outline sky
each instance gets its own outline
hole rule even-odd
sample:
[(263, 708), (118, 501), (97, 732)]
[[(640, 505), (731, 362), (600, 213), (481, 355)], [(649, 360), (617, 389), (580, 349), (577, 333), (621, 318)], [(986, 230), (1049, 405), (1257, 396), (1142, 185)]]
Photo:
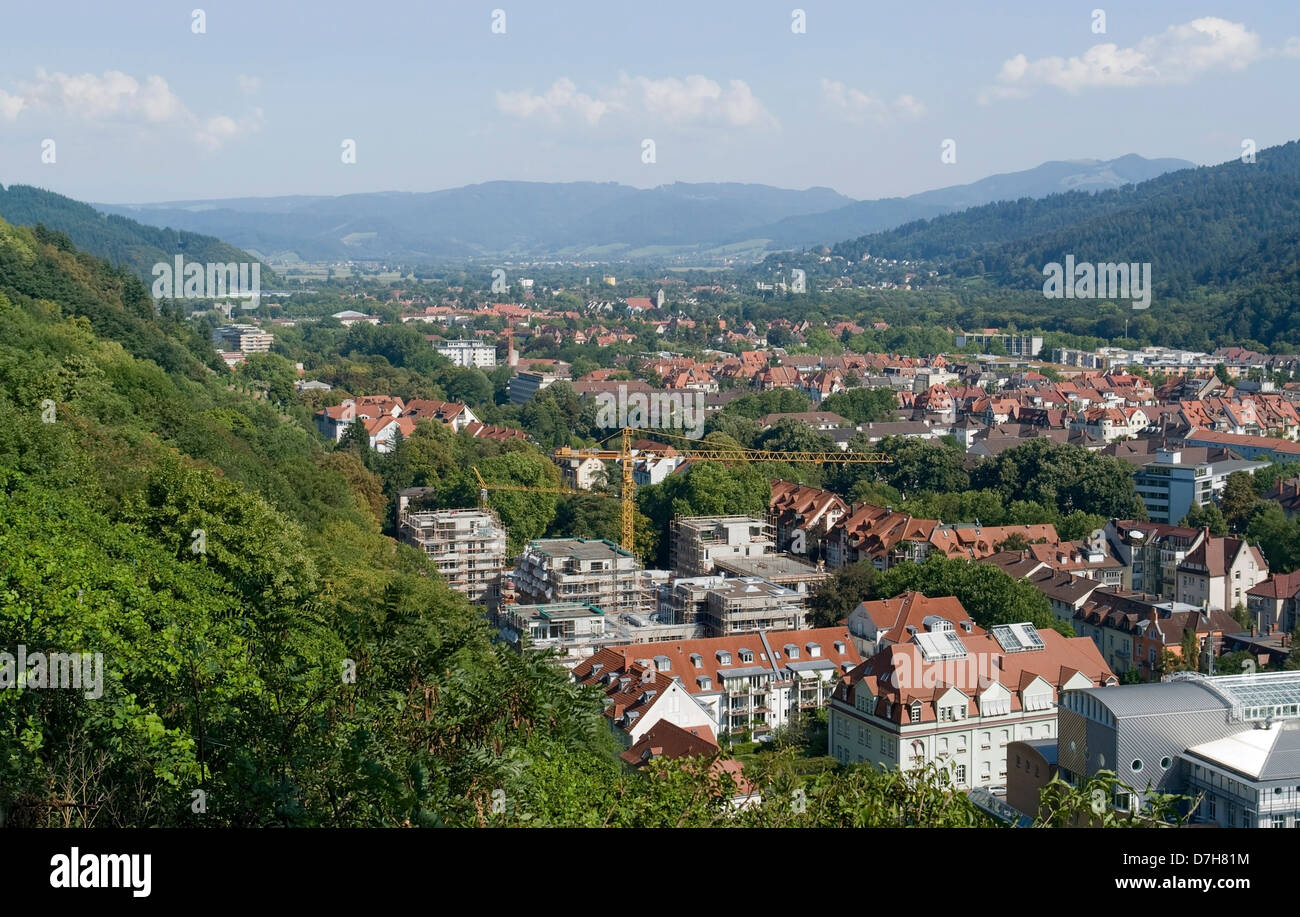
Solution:
[(290, 2), (282, 0), (134, 0), (128, 3), (0, 0), (0, 184), (27, 183), (93, 202), (124, 203), (298, 194), (331, 195), (379, 191), (429, 191), (492, 180), (617, 182), (643, 188), (675, 182), (755, 182), (788, 188), (829, 187), (857, 199), (911, 194), (1062, 159), (1106, 159), (1130, 153), (1210, 164), (1237, 158), (1248, 138), (1260, 149), (1300, 137), (1300, 4), (1293, 0), (1090, 2), (906, 2), (723, 0), (628, 2), (565, 0)]

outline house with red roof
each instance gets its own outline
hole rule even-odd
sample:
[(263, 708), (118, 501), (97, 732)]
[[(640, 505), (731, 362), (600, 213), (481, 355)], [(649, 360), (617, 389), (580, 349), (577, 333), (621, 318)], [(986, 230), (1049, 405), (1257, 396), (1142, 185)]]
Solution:
[(1067, 691), (1118, 683), (1092, 640), (1080, 637), (1071, 638), (1024, 623), (995, 626), (986, 633), (968, 633), (945, 622), (911, 635), (906, 642), (888, 645), (846, 675), (830, 698), (828, 752), (845, 765), (869, 761), (887, 769), (915, 770), (936, 763), (946, 768), (958, 789), (985, 787), (1006, 783), (1009, 742), (1056, 738), (1056, 705)]

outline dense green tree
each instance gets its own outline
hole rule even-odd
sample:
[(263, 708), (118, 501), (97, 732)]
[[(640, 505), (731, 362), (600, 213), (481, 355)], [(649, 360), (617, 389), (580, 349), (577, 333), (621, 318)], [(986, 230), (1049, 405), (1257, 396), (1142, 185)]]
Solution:
[(1039, 628), (1050, 628), (1069, 636), (1074, 635), (1071, 626), (1054, 615), (1045, 596), (1027, 582), (1013, 579), (997, 567), (958, 559), (950, 559), (933, 550), (922, 564), (907, 562), (896, 565), (875, 579), (871, 587), (875, 598), (890, 598), (909, 590), (918, 591), (930, 597), (956, 596), (975, 622), (986, 629), (996, 624), (1028, 622)]
[(819, 409), (839, 414), (858, 424), (892, 420), (896, 415), (898, 404), (892, 388), (851, 388), (846, 392), (830, 395), (822, 400)]
[(1193, 528), (1208, 528), (1211, 535), (1222, 536), (1228, 534), (1229, 526), (1222, 512), (1217, 504), (1209, 503), (1203, 506), (1193, 506), (1180, 522), (1180, 525)]
[(1245, 528), (1250, 516), (1260, 502), (1251, 475), (1246, 472), (1234, 472), (1227, 477), (1224, 490), (1220, 497), (1219, 504), (1225, 520), (1234, 531), (1239, 531)]
[(870, 597), (872, 585), (879, 573), (869, 562), (862, 561), (837, 568), (831, 576), (820, 584), (809, 600), (814, 626), (821, 627), (834, 626), (845, 620), (858, 604)]

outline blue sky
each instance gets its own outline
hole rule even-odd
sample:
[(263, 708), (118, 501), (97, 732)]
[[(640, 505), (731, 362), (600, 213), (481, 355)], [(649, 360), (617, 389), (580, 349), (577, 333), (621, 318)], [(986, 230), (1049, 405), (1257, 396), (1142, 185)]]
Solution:
[[(0, 76), (0, 183), (31, 183), (88, 201), (129, 202), (244, 196), (433, 190), (488, 180), (613, 181), (645, 187), (676, 181), (746, 181), (795, 188), (826, 185), (858, 199), (906, 194), (1026, 168), (1051, 159), (1107, 158), (1132, 152), (1212, 163), (1238, 156), (1243, 137), (1265, 147), (1300, 136), (1300, 3), (1247, 0), (1204, 6), (1172, 2), (930, 2), (884, 3), (745, 0), (637, 3), (493, 0), (486, 3), (370, 2), (44, 2), (24, 5), (6, 0)], [(941, 163), (941, 143), (956, 140), (956, 163)], [(356, 141), (356, 163), (341, 162), (342, 140)], [(492, 32), (494, 8), (505, 11), (505, 34)], [(193, 32), (191, 10), (204, 11), (206, 32)], [(655, 141), (655, 163), (642, 162), (643, 140)], [(791, 31), (796, 7), (805, 12), (806, 32)], [(41, 162), (44, 140), (54, 140), (54, 163)], [(1105, 33), (1094, 32), (1096, 6), (1105, 12)]]

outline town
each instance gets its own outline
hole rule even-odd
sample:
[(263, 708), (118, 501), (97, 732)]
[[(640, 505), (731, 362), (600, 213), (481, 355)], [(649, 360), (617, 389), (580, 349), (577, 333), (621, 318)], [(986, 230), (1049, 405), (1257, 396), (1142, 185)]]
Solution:
[[(494, 302), (486, 292), (451, 288), (439, 304), (398, 292), (377, 311), (214, 324), (214, 341), (230, 367), (271, 350), (277, 332), (315, 323), (389, 328), (435, 353), (451, 371), (484, 375), (475, 404), (332, 386), (297, 363), (295, 388), (322, 400), (313, 425), (330, 444), (355, 439), (378, 457), (405, 449), (426, 421), (454, 434), (547, 456), (551, 477), (483, 480), (451, 507), (444, 487), (400, 488), (391, 507), (394, 536), (424, 553), (449, 585), (483, 608), (501, 640), (523, 653), (544, 652), (576, 682), (604, 693), (604, 716), (633, 768), (659, 757), (708, 757), (738, 778), (738, 806), (756, 797), (732, 751), (755, 749), (785, 731), (821, 722), (822, 753), (841, 763), (912, 769), (937, 764), (988, 813), (1008, 821), (1038, 819), (1041, 791), (1054, 777), (1078, 785), (1108, 768), (1120, 776), (1109, 803), (1118, 811), (1139, 811), (1152, 793), (1179, 793), (1198, 800), (1189, 820), (1247, 827), (1300, 825), (1299, 775), (1285, 765), (1300, 712), (1300, 673), (1293, 671), (1300, 579), (1289, 540), (1300, 495), (1300, 382), (1293, 382), (1298, 360), (1232, 347), (1201, 353), (1160, 348), (1050, 348), (1041, 333), (948, 329), (950, 347), (928, 355), (856, 350), (854, 344), (891, 330), (885, 321), (728, 320), (722, 287), (656, 287), (649, 296), (588, 296), (572, 308), (547, 307), (546, 298), (574, 299), (573, 291), (522, 279), (518, 302)], [(771, 494), (757, 511), (671, 516), (652, 550), (629, 528), (641, 488), (658, 488), (718, 460), (752, 469)], [(974, 487), (990, 468), (1027, 450), (1106, 464), (1109, 484), (1133, 499), (1078, 500), (1068, 512)], [(1034, 593), (1050, 615), (1014, 621), (1000, 608), (971, 609), (925, 580), (894, 595), (878, 594), (851, 571), (923, 567), (931, 557), (987, 568)], [(540, 498), (622, 504), (622, 527), (595, 534), (553, 530), (515, 543), (494, 498), (533, 492)], [(645, 403), (698, 398), (705, 416), (692, 438), (672, 411), (607, 411), (632, 391)], [(574, 426), (543, 431), (531, 422), (533, 405), (573, 401)], [(919, 461), (909, 487), (890, 469)]]

